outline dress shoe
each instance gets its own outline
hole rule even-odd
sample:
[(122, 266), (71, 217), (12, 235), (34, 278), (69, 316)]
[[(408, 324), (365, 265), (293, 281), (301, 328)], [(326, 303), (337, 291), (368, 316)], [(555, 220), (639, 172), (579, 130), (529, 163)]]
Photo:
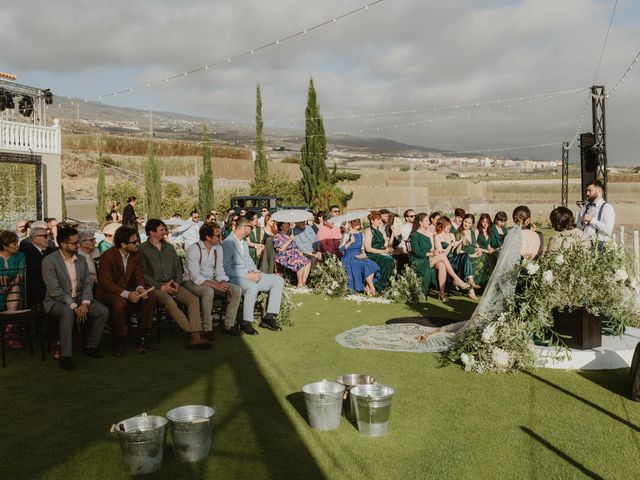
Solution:
[(248, 335), (258, 335), (259, 333), (254, 328), (252, 322), (246, 321), (242, 321), (240, 326), (243, 332)]
[(240, 324), (236, 323), (231, 327), (226, 327), (225, 325), (222, 329), (222, 333), (226, 335), (238, 336), (242, 336), (243, 332), (240, 328)]
[(209, 341), (213, 341), (215, 336), (214, 332), (212, 331), (206, 331), (201, 334), (201, 337)]
[(212, 348), (212, 344), (208, 342), (203, 342), (201, 343), (191, 343), (187, 345), (188, 350), (189, 349), (200, 350), (209, 350)]
[(68, 371), (72, 371), (77, 369), (77, 367), (74, 362), (73, 362), (71, 357), (62, 357), (59, 362), (59, 367), (64, 370)]
[(259, 327), (264, 328), (266, 328), (272, 331), (281, 331), (282, 329), (278, 324), (274, 317), (266, 317), (260, 322)]
[(98, 359), (100, 359), (104, 357), (98, 348), (96, 348), (87, 347), (83, 349), (83, 355)]

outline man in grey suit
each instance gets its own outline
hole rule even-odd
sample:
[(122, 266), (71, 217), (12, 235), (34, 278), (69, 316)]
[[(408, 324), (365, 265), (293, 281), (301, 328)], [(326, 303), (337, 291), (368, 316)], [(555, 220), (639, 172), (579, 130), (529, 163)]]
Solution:
[(74, 322), (82, 323), (89, 319), (91, 320), (91, 328), (82, 354), (95, 358), (103, 358), (98, 347), (104, 327), (109, 315), (108, 308), (93, 299), (92, 289), (93, 285), (89, 274), (87, 264), (83, 257), (76, 255), (78, 248), (78, 232), (75, 228), (65, 227), (58, 229), (56, 240), (60, 249), (44, 258), (42, 262), (42, 274), (47, 291), (43, 304), (44, 310), (49, 316), (59, 319), (60, 329), (61, 358), (59, 366), (65, 370), (73, 370), (77, 368), (72, 360), (72, 333)]
[(222, 242), (223, 254), (223, 266), (230, 283), (236, 284), (242, 288), (244, 294), (243, 319), (240, 326), (245, 333), (252, 335), (259, 334), (253, 327), (255, 303), (259, 292), (269, 292), (269, 299), (266, 314), (258, 326), (275, 331), (282, 330), (275, 319), (279, 313), (282, 293), (284, 288), (284, 282), (283, 278), (274, 274), (263, 273), (259, 271), (250, 256), (247, 243), (245, 239), (249, 234), (252, 228), (249, 220), (243, 216), (237, 220), (236, 229)]

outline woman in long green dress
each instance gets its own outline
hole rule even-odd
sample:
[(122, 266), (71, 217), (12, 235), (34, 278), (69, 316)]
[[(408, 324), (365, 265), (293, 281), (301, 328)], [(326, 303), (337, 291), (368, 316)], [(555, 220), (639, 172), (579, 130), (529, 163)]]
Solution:
[(257, 213), (253, 212), (249, 212), (246, 216), (250, 220), (252, 228), (247, 239), (249, 250), (249, 254), (257, 267), (259, 264), (259, 260), (264, 250), (264, 230), (259, 226)]
[(458, 288), (469, 289), (469, 285), (464, 283), (455, 272), (447, 257), (447, 252), (443, 251), (438, 251), (434, 248), (434, 244), (430, 230), (430, 220), (426, 213), (421, 213), (416, 216), (410, 238), (412, 267), (421, 278), (423, 287), (426, 295), (430, 286), (437, 286), (439, 292), (438, 296), (441, 301), (445, 303), (449, 302), (445, 289), (448, 276), (450, 277)]
[(470, 257), (465, 252), (459, 251), (462, 241), (456, 240), (454, 236), (451, 232), (451, 221), (446, 217), (441, 217), (436, 224), (436, 234), (434, 238), (434, 246), (436, 251), (446, 253), (448, 259), (456, 274), (463, 282), (467, 282), (470, 276), (470, 282), (465, 284), (468, 290), (468, 296), (472, 299), (477, 299), (472, 283), (473, 281), (473, 267)]
[(502, 245), (508, 231), (506, 227), (507, 217), (506, 213), (502, 211), (498, 211), (495, 216), (493, 223), (490, 230), (490, 246), (494, 249), (499, 249)]
[(489, 279), (494, 265), (491, 261), (488, 254), (479, 246), (477, 233), (474, 227), (475, 221), (475, 217), (471, 214), (467, 214), (464, 218), (461, 227), (458, 232), (458, 237), (462, 242), (462, 251), (470, 257), (472, 266), (472, 276), (469, 277), (469, 283), (473, 286), (483, 287)]
[(371, 226), (364, 231), (364, 244), (367, 257), (380, 266), (380, 271), (375, 285), (377, 293), (383, 290), (390, 284), (390, 279), (394, 272), (394, 260), (391, 254), (393, 250), (382, 229), (383, 222), (379, 211), (372, 211), (368, 216)]

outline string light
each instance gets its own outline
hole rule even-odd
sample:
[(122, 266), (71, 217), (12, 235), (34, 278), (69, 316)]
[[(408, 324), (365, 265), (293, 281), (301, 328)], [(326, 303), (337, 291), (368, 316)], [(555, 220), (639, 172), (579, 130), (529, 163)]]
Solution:
[(627, 69), (622, 76), (605, 96), (605, 98), (609, 98), (624, 82), (630, 74), (633, 68), (636, 63), (640, 62), (640, 51), (639, 51)]
[[(292, 39), (335, 22), (355, 14), (369, 9), (369, 7), (383, 2), (385, 0), (376, 0), (364, 6), (335, 17), (282, 38), (262, 45), (238, 54), (227, 57), (225, 62), (229, 63), (233, 60), (249, 55), (252, 55), (262, 50)], [(225, 63), (224, 59), (212, 63), (206, 64), (183, 73), (167, 76), (163, 80), (151, 81), (135, 86), (105, 94), (94, 98), (114, 96), (124, 93), (131, 93), (142, 88), (147, 88), (165, 82), (186, 76), (189, 74), (207, 70)]]

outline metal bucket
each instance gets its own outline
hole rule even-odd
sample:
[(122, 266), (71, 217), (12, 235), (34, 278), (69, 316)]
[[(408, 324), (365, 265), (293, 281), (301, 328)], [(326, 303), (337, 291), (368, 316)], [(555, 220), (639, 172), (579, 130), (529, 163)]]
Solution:
[(129, 418), (111, 426), (111, 432), (115, 432), (119, 442), (127, 471), (132, 475), (152, 473), (159, 470), (162, 464), (166, 430), (167, 418), (159, 416), (149, 416), (144, 413), (138, 416)]
[(352, 387), (359, 385), (375, 384), (376, 380), (374, 376), (363, 374), (348, 374), (339, 376), (336, 378), (336, 382), (346, 386), (345, 390), (343, 404), (343, 413), (348, 420), (353, 423), (356, 421), (355, 414), (351, 407), (350, 391)]
[(304, 396), (308, 414), (309, 422), (312, 428), (324, 431), (337, 429), (340, 424), (340, 418), (345, 387), (340, 384), (323, 380), (324, 381), (307, 384), (302, 389)]
[(178, 461), (189, 462), (195, 462), (208, 457), (211, 445), (212, 418), (215, 414), (215, 409), (209, 406), (197, 405), (191, 405), (175, 408), (166, 413), (173, 441), (173, 449), (175, 457)]
[(362, 385), (351, 388), (351, 392), (352, 407), (355, 413), (357, 422), (358, 429), (362, 434), (372, 436), (377, 436), (385, 434), (388, 430), (388, 426), (394, 389), (385, 385)]

